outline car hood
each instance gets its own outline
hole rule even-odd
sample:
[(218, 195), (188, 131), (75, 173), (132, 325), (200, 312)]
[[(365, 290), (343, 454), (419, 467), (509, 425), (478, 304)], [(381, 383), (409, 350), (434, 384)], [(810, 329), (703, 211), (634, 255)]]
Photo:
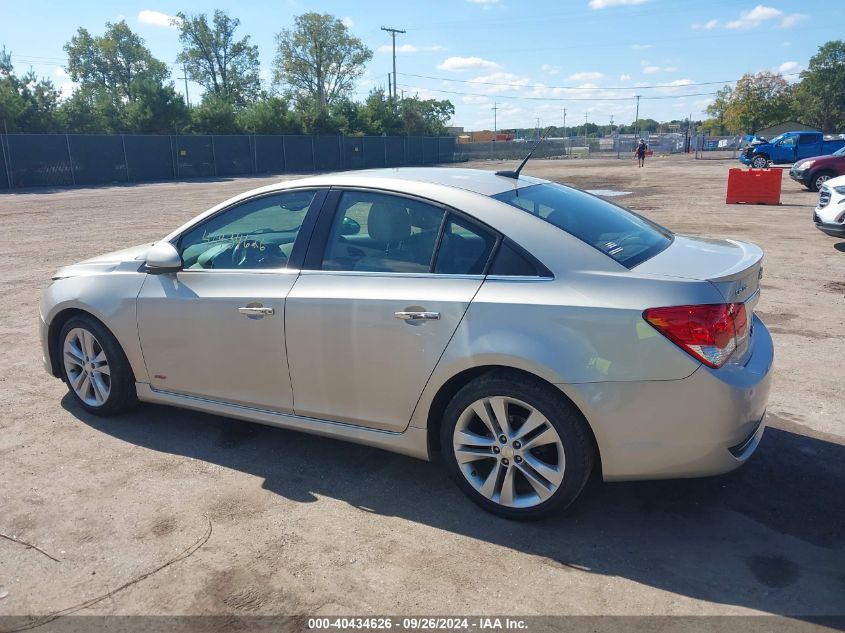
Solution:
[(53, 275), (53, 279), (90, 274), (95, 274), (120, 270), (126, 270), (137, 271), (153, 243), (146, 243), (139, 245), (103, 254), (77, 263), (62, 267)]
[(676, 235), (671, 245), (659, 254), (636, 267), (636, 272), (641, 273), (695, 280), (709, 281), (715, 285), (729, 302), (744, 301), (758, 290), (763, 254), (762, 249), (752, 243), (732, 240)]

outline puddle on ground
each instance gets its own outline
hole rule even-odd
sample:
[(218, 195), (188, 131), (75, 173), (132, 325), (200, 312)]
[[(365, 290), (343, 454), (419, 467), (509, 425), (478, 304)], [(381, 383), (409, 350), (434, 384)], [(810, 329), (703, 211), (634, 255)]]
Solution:
[(633, 192), (625, 191), (621, 191), (606, 189), (591, 189), (586, 191), (591, 194), (604, 197), (611, 197), (629, 195)]

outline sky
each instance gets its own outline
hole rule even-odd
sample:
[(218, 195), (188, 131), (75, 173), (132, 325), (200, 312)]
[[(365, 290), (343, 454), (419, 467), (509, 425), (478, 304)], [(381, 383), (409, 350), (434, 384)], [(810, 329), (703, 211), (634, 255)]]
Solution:
[[(749, 72), (776, 71), (792, 82), (824, 42), (845, 37), (845, 0), (701, 0), (437, 0), (423, 1), (355, 0), (290, 0), (204, 3), (193, 0), (18, 2), (0, 0), (0, 46), (5, 45), (18, 72), (31, 69), (50, 78), (67, 94), (74, 88), (65, 70), (66, 56), (62, 47), (82, 25), (95, 35), (103, 32), (106, 22), (123, 19), (142, 37), (155, 56), (170, 65), (177, 91), (185, 93), (182, 69), (174, 64), (180, 48), (177, 31), (168, 24), (168, 16), (223, 10), (240, 19), (239, 36), (248, 35), (259, 48), (262, 81), (269, 90), (276, 32), (293, 26), (294, 17), (308, 11), (327, 12), (343, 20), (351, 32), (375, 52), (354, 94), (361, 100), (375, 87), (386, 87), (392, 64), (390, 36), (381, 26), (406, 30), (396, 38), (399, 90), (425, 98), (448, 99), (456, 106), (451, 124), (470, 130), (558, 125), (576, 125), (587, 121), (599, 124), (633, 122), (639, 94), (639, 117), (665, 120), (705, 117), (704, 111), (716, 90)], [(199, 85), (188, 83), (189, 99), (196, 104), (202, 92)]]

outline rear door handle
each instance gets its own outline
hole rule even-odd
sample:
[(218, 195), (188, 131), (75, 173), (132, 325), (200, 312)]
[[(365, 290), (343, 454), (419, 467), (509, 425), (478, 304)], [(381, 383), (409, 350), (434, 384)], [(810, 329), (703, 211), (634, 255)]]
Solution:
[(395, 318), (406, 321), (415, 320), (440, 320), (440, 312), (416, 311), (400, 311), (395, 313)]

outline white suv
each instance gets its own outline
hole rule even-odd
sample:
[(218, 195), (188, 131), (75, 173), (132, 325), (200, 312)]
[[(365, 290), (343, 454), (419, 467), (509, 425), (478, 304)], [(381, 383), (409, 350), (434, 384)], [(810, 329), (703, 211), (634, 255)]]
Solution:
[(835, 237), (845, 237), (845, 176), (840, 176), (826, 181), (820, 189), (819, 201), (814, 213), (814, 221), (817, 228), (828, 235)]

